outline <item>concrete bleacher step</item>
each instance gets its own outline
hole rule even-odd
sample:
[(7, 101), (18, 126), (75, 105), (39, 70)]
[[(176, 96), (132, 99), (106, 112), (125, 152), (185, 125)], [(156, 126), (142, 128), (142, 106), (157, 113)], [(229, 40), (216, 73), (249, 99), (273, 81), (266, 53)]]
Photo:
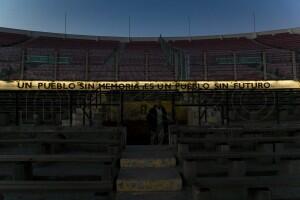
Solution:
[(122, 157), (120, 161), (120, 164), (121, 168), (172, 168), (176, 166), (176, 160), (173, 153), (172, 152), (168, 147), (160, 146), (133, 146), (131, 147), (127, 147), (127, 149), (123, 152)]
[(74, 163), (54, 163), (50, 164), (34, 164), (33, 167), (33, 174), (34, 176), (43, 177), (51, 177), (51, 176), (55, 177), (82, 176), (99, 176), (103, 177), (104, 175), (107, 176), (109, 175), (109, 166), (105, 167), (101, 164), (93, 163), (78, 164), (74, 165)]
[(116, 200), (183, 200), (190, 199), (192, 198), (188, 198), (188, 194), (185, 192), (147, 192), (129, 193), (124, 192), (122, 193), (118, 193), (116, 196)]
[(120, 170), (119, 176), (117, 182), (117, 191), (120, 192), (160, 192), (177, 191), (181, 191), (182, 187), (182, 180), (176, 168), (130, 168), (126, 169), (124, 168)]
[(56, 192), (52, 192), (54, 191), (48, 192), (37, 192), (33, 193), (27, 192), (18, 192), (12, 191), (14, 192), (5, 193), (4, 198), (4, 199), (15, 200), (65, 200), (109, 200), (113, 199), (109, 196), (109, 194), (98, 196), (97, 196), (92, 192), (73, 192), (75, 191), (69, 192), (60, 192), (62, 191)]

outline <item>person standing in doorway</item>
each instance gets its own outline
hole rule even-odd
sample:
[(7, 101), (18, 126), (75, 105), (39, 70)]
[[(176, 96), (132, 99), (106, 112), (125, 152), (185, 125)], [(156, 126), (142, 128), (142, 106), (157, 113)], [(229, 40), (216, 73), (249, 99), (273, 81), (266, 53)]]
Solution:
[(147, 115), (147, 120), (149, 127), (149, 128), (151, 135), (150, 144), (154, 145), (155, 144), (163, 145), (165, 138), (165, 133), (167, 130), (168, 121), (167, 118), (167, 113), (165, 109), (162, 105), (160, 100), (157, 100), (155, 105), (150, 109)]

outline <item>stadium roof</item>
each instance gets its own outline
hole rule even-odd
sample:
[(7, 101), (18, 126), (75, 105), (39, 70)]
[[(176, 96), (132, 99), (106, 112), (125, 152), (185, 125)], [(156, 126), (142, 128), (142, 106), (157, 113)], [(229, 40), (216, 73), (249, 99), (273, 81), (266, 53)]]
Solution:
[[(46, 37), (65, 38), (73, 39), (96, 40), (96, 41), (101, 40), (113, 40), (123, 42), (127, 42), (129, 38), (129, 37), (125, 37), (103, 36), (80, 35), (71, 34), (57, 33), (44, 32), (25, 30), (6, 28), (0, 27), (0, 32), (9, 33), (13, 33), (26, 35), (32, 37), (38, 37), (42, 36)], [(300, 34), (300, 27), (296, 27), (298, 28), (283, 29), (267, 31), (247, 33), (234, 34), (222, 35), (198, 36), (194, 36), (188, 37), (190, 36), (180, 37), (165, 37), (163, 36), (165, 40), (174, 40), (172, 41), (181, 40), (191, 40), (212, 39), (235, 38), (246, 38), (253, 39), (257, 37), (257, 36), (266, 35), (274, 35), (282, 33)], [(130, 37), (130, 41), (156, 41), (160, 38), (158, 37)]]

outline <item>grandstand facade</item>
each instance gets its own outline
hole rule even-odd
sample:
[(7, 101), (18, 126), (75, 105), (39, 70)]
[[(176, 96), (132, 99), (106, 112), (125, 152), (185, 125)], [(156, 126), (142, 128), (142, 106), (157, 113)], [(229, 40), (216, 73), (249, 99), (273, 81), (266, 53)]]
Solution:
[[(58, 34), (1, 28), (0, 33), (0, 79), (7, 81), (13, 80), (34, 81), (256, 81), (279, 80), (297, 80), (300, 75), (300, 34), (300, 29), (292, 29), (264, 32), (229, 35), (189, 37), (151, 37), (139, 38), (86, 36)], [(297, 119), (298, 108), (295, 108), (299, 94), (287, 91), (275, 92), (256, 91), (255, 95), (242, 93), (236, 94), (231, 91), (207, 92), (200, 95), (196, 93), (192, 94), (175, 93), (171, 94), (159, 93), (138, 93), (98, 94), (94, 92), (78, 95), (68, 92), (55, 93), (59, 97), (41, 93), (28, 92), (10, 93), (9, 98), (3, 93), (2, 101), (3, 109), (11, 115), (11, 123), (18, 124), (22, 121), (31, 121), (38, 116), (48, 123), (71, 125), (76, 121), (80, 120), (83, 125), (92, 124), (92, 117), (99, 108), (103, 109), (104, 117), (108, 124), (120, 124), (127, 120), (140, 124), (145, 123), (145, 113), (135, 114), (141, 107), (149, 109), (154, 98), (160, 97), (164, 100), (172, 122), (199, 124), (209, 121), (209, 113), (213, 113), (213, 121), (218, 121), (219, 126), (232, 122), (249, 121), (265, 119), (279, 124), (281, 120)], [(83, 109), (85, 106), (87, 115), (81, 119), (72, 119), (76, 109)], [(188, 118), (195, 115), (196, 120), (189, 122)], [(15, 104), (17, 94), (19, 107)], [(31, 96), (36, 96), (32, 101)], [(247, 89), (245, 86), (239, 89)]]
[[(247, 200), (296, 200), (300, 198), (299, 182), (300, 81), (300, 29), (294, 29), (231, 35), (189, 37), (152, 37), (136, 38), (69, 35), (0, 28), (0, 199), (49, 200), (113, 199), (122, 200), (140, 199)], [(151, 147), (149, 126), (146, 120), (148, 112), (159, 99), (167, 112), (168, 130), (164, 145)], [(95, 89), (95, 84), (103, 85), (104, 90)], [(165, 84), (166, 89), (160, 89), (160, 84)], [(128, 87), (125, 91), (116, 86)], [(135, 88), (135, 84), (145, 86)]]
[(133, 38), (80, 36), (5, 29), (0, 29), (1, 69), (2, 79), (13, 80), (131, 80), (259, 80), (296, 80), (299, 76), (299, 29), (293, 29), (267, 32), (231, 35), (187, 38), (183, 37)]

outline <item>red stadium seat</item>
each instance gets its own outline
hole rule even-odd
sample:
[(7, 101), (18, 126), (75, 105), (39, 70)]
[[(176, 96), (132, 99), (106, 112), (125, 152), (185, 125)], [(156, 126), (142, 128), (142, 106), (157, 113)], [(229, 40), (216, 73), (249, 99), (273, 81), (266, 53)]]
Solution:
[[(243, 36), (205, 39), (198, 38), (190, 40), (174, 39), (166, 42), (167, 49), (160, 40), (154, 41), (141, 38), (130, 41), (124, 38), (101, 38), (83, 37), (63, 36), (57, 37), (43, 33), (40, 37), (38, 33), (19, 34), (2, 31), (0, 35), (0, 72), (4, 79), (19, 79), (21, 75), (22, 57), (24, 52), (24, 72), (23, 79), (36, 80), (40, 79), (51, 80), (55, 79), (60, 80), (100, 80), (175, 80), (175, 56), (169, 53), (170, 49), (182, 53), (189, 61), (189, 80), (256, 80), (264, 78), (263, 61), (263, 51), (266, 56), (266, 78), (271, 79), (294, 79), (293, 65), (295, 65), (298, 76), (300, 72), (299, 65), (300, 60), (297, 52), (293, 59), (291, 50), (296, 52), (300, 47), (300, 35), (286, 32), (277, 34), (260, 34), (254, 39), (249, 39)], [(43, 59), (43, 62), (33, 62), (34, 59)], [(297, 62), (292, 64), (294, 58)], [(56, 76), (55, 73), (55, 62), (56, 64)], [(234, 63), (236, 67), (235, 75)], [(32, 37), (26, 36), (32, 34)]]

